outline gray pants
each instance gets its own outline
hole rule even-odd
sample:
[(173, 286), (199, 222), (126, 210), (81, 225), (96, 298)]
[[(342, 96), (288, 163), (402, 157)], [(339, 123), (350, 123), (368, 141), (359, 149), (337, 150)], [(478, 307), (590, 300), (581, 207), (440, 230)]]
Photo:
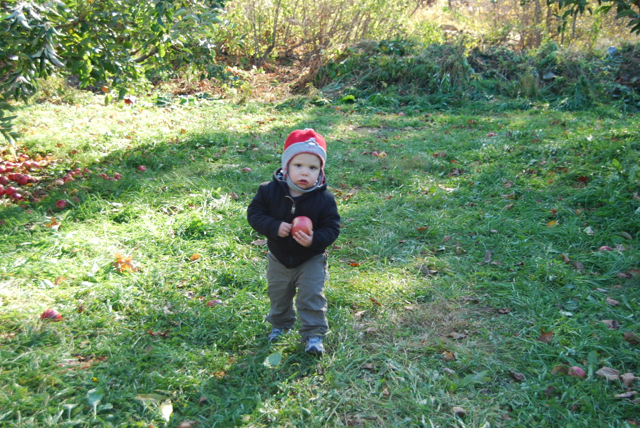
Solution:
[(274, 328), (285, 329), (291, 329), (296, 321), (296, 311), (293, 305), (295, 296), (295, 305), (301, 321), (300, 333), (304, 342), (311, 336), (322, 336), (328, 331), (328, 322), (326, 317), (327, 303), (324, 293), (324, 283), (328, 277), (327, 260), (325, 254), (317, 255), (296, 268), (288, 268), (281, 264), (272, 254), (268, 252), (267, 256), (268, 264), (267, 268), (268, 294), (270, 301), (270, 311), (266, 318)]

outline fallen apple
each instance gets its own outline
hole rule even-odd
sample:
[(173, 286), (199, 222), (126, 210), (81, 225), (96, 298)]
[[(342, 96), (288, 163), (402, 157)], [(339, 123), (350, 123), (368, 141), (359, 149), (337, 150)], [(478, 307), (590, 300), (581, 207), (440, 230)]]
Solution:
[(61, 210), (65, 208), (67, 205), (67, 201), (65, 200), (58, 200), (56, 203), (56, 207)]
[(8, 180), (9, 181), (7, 177), (5, 176), (0, 176), (0, 184), (4, 185), (8, 184)]
[(115, 173), (114, 175), (114, 179), (117, 180), (121, 179), (122, 177), (123, 176), (119, 173)]
[(207, 306), (211, 307), (222, 304), (224, 302), (220, 301), (222, 300), (216, 299), (207, 302)]
[(103, 86), (102, 85), (101, 90), (103, 93), (108, 93), (110, 90), (108, 86)]
[(599, 249), (599, 251), (612, 251), (612, 249), (608, 246), (601, 246)]
[(6, 191), (4, 186), (1, 183), (0, 186), (0, 196), (3, 196), (4, 195)]
[(5, 194), (9, 196), (17, 192), (17, 189), (12, 186), (8, 186), (5, 190)]
[(487, 134), (487, 137), (494, 137), (496, 134), (493, 132), (491, 132)]
[(137, 170), (138, 170), (142, 172), (146, 171), (147, 168), (143, 165), (139, 165), (137, 168)]
[(64, 185), (65, 184), (64, 180), (60, 179), (58, 179), (54, 181), (54, 184), (60, 186)]
[(29, 176), (25, 175), (20, 175), (18, 178), (17, 182), (21, 185), (26, 185), (29, 181)]
[(301, 231), (308, 235), (312, 233), (313, 227), (313, 223), (308, 217), (304, 216), (299, 216), (293, 219), (292, 226), (291, 235), (295, 235), (299, 231)]
[(379, 153), (379, 157), (383, 157), (383, 158), (387, 156), (386, 152), (383, 151)]
[(55, 322), (59, 321), (63, 318), (62, 317), (60, 313), (54, 309), (47, 309), (41, 314), (40, 318), (43, 319), (48, 319)]
[(582, 368), (575, 366), (571, 367), (570, 367), (568, 371), (568, 375), (571, 376), (585, 378), (586, 376), (586, 374)]
[(243, 167), (245, 168), (242, 168), (242, 172), (250, 172), (252, 171), (251, 168), (247, 167)]
[(379, 155), (380, 154), (376, 151), (374, 151), (371, 153), (373, 157), (378, 157)]
[(17, 192), (10, 195), (10, 199), (15, 202), (17, 202), (23, 199), (23, 197), (19, 192), (18, 194)]

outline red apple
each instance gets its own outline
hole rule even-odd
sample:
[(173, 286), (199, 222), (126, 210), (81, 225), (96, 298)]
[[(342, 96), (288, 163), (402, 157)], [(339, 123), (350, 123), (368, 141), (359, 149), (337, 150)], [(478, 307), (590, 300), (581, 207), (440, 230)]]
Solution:
[(570, 367), (568, 371), (569, 376), (579, 377), (584, 378), (586, 377), (586, 375), (583, 369), (579, 367), (575, 366), (571, 367)]
[(17, 192), (10, 195), (10, 199), (15, 202), (17, 202), (23, 199), (23, 197), (19, 192), (18, 194)]
[(493, 132), (491, 132), (487, 134), (487, 137), (494, 137), (496, 134)]
[(221, 300), (217, 299), (213, 300), (212, 300), (208, 302), (207, 301), (207, 306), (211, 307), (222, 304), (223, 302)]
[(137, 168), (138, 170), (142, 172), (146, 171), (147, 168), (143, 165), (139, 165)]
[(4, 166), (0, 165), (0, 174), (2, 174), (6, 172), (6, 170)]
[(379, 155), (380, 154), (376, 151), (374, 151), (371, 153), (373, 157), (378, 157)]
[(56, 203), (56, 207), (61, 210), (65, 208), (67, 205), (67, 201), (65, 200), (58, 200)]
[(0, 185), (0, 196), (4, 195), (6, 191), (4, 186), (1, 183)]
[(313, 225), (311, 220), (305, 216), (299, 216), (293, 219), (292, 226), (291, 235), (295, 235), (299, 231), (301, 231), (308, 235), (310, 234), (313, 229)]
[(0, 184), (4, 185), (8, 184), (8, 180), (9, 181), (7, 177), (5, 176), (0, 176)]
[(601, 246), (599, 249), (599, 251), (612, 251), (612, 249), (608, 246)]
[(6, 195), (10, 196), (11, 195), (17, 192), (17, 189), (12, 186), (8, 186), (5, 190)]
[(251, 172), (252, 170), (248, 167), (244, 167), (243, 169), (242, 167), (242, 172)]
[(29, 176), (25, 175), (20, 175), (17, 180), (17, 182), (21, 185), (26, 185), (29, 181)]
[(63, 318), (62, 317), (60, 313), (54, 309), (47, 309), (41, 314), (40, 318), (43, 319), (48, 319), (55, 322), (59, 321)]
[(115, 173), (114, 175), (114, 179), (117, 180), (121, 179), (122, 177), (123, 176), (119, 173)]
[(379, 157), (382, 157), (383, 158), (387, 156), (386, 152), (383, 151), (379, 153)]

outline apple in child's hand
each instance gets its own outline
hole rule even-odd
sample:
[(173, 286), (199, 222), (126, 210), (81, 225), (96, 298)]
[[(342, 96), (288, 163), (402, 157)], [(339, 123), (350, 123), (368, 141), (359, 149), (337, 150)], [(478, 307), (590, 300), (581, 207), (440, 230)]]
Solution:
[(56, 322), (61, 320), (62, 318), (61, 314), (57, 311), (54, 309), (47, 309), (41, 314), (40, 318), (43, 319), (48, 319)]
[(313, 223), (308, 217), (304, 216), (299, 216), (293, 219), (292, 226), (291, 235), (295, 235), (299, 231), (301, 231), (308, 235), (310, 234), (313, 229)]

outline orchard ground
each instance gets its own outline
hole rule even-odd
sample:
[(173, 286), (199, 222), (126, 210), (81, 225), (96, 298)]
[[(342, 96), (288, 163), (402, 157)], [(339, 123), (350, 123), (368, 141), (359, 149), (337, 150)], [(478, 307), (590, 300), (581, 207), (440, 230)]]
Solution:
[[(16, 204), (5, 197), (0, 208), (0, 421), (3, 426), (209, 426), (530, 427), (632, 427), (640, 424), (640, 379), (639, 315), (640, 255), (640, 122), (637, 117), (605, 106), (581, 112), (559, 112), (540, 104), (522, 112), (496, 100), (451, 110), (383, 110), (361, 103), (338, 105), (243, 103), (187, 97), (158, 106), (149, 102), (104, 106), (98, 97), (70, 105), (37, 104), (20, 108), (17, 128), (23, 135), (16, 153), (47, 161), (47, 167), (30, 172), (37, 180), (20, 187), (25, 199)], [(326, 338), (327, 354), (319, 360), (306, 355), (294, 333), (275, 346), (268, 343), (264, 240), (245, 222), (246, 207), (260, 183), (269, 180), (278, 163), (284, 139), (292, 129), (312, 127), (328, 140), (327, 176), (342, 216), (342, 235), (329, 251), (330, 277), (327, 287), (331, 331)], [(49, 308), (60, 312), (62, 320), (39, 318)], [(4, 161), (17, 160), (6, 147)]]

